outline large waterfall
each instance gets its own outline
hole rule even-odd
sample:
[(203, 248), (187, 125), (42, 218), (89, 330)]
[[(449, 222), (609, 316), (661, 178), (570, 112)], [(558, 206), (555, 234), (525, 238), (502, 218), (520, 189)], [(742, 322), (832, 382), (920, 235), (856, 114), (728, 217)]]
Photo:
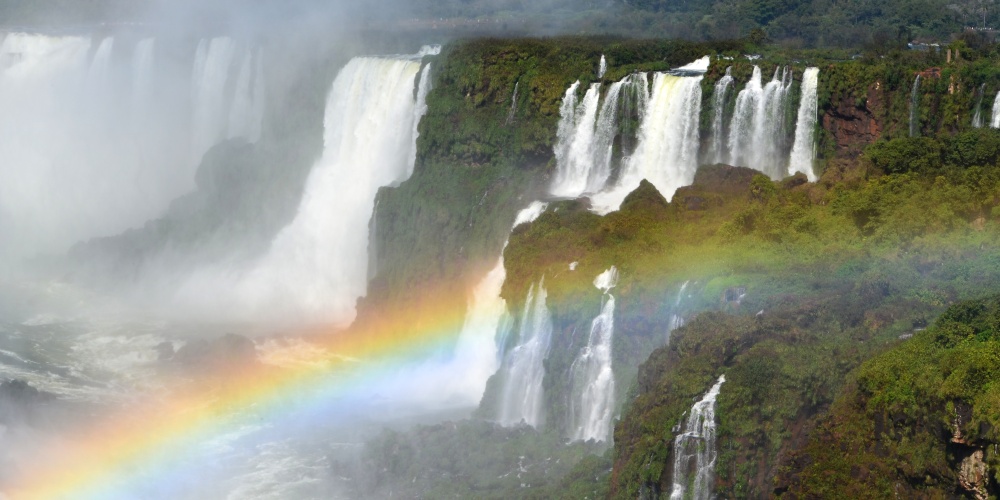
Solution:
[(548, 357), (553, 326), (550, 314), (546, 304), (547, 294), (543, 280), (529, 289), (518, 331), (519, 339), (516, 345), (506, 354), (500, 374), (502, 378), (498, 420), (501, 425), (508, 426), (516, 425), (523, 422), (537, 429), (541, 426), (544, 416), (544, 396), (543, 385), (545, 370), (543, 362)]
[(818, 117), (818, 101), (817, 94), (819, 69), (812, 67), (806, 69), (803, 74), (800, 103), (795, 131), (795, 140), (791, 152), (788, 173), (792, 175), (796, 173), (804, 173), (811, 182), (815, 182), (817, 178), (813, 168), (813, 162), (815, 155), (815, 130)]
[(707, 500), (712, 497), (714, 469), (718, 453), (715, 446), (716, 431), (715, 414), (716, 401), (726, 377), (722, 375), (715, 384), (702, 399), (694, 404), (680, 434), (675, 438), (674, 447), (673, 483), (670, 500), (692, 499), (697, 500)]
[[(365, 57), (352, 59), (337, 75), (327, 100), (324, 125), (324, 152), (310, 173), (296, 217), (274, 239), (268, 252), (245, 276), (238, 270), (233, 292), (237, 301), (251, 313), (255, 310), (265, 311), (269, 318), (288, 320), (307, 318), (346, 324), (354, 319), (356, 299), (365, 294), (367, 288), (368, 226), (379, 188), (407, 180), (413, 168), (416, 123), (425, 109), (420, 105), (427, 91), (428, 78), (417, 79), (421, 66), (420, 58), (379, 58)], [(227, 281), (212, 270), (193, 276), (179, 294), (181, 301), (190, 301), (189, 307), (195, 308), (204, 291)], [(415, 96), (414, 89), (419, 82), (421, 86)]]
[(605, 213), (616, 210), (627, 195), (636, 188), (643, 179), (648, 179), (667, 199), (671, 198), (676, 189), (691, 183), (698, 165), (698, 153), (699, 121), (701, 106), (701, 76), (681, 76), (665, 73), (657, 73), (654, 78), (652, 92), (642, 119), (636, 151), (627, 160), (623, 160), (622, 171), (617, 183), (591, 198), (596, 212)]
[(583, 349), (571, 367), (571, 374), (573, 382), (571, 410), (571, 439), (585, 441), (589, 440), (607, 441), (611, 435), (615, 398), (615, 382), (612, 367), (612, 344), (614, 332), (614, 320), (615, 298), (609, 291), (617, 285), (619, 271), (613, 266), (595, 279), (594, 285), (603, 292), (603, 304), (599, 315), (593, 320), (587, 345)]
[(752, 77), (743, 90), (738, 93), (730, 127), (728, 163), (735, 165), (749, 167), (762, 171), (774, 179), (784, 178), (789, 153), (786, 120), (789, 102), (788, 96), (792, 81), (792, 71), (787, 68), (776, 68), (773, 78), (766, 85), (762, 85), (762, 74), (760, 68), (755, 66)]
[(115, 234), (160, 215), (172, 200), (194, 188), (195, 171), (202, 152), (228, 136), (245, 136), (252, 140), (259, 136), (264, 108), (262, 59), (259, 53), (252, 58), (253, 67), (239, 70), (241, 85), (228, 85), (236, 43), (227, 38), (202, 43), (184, 68), (177, 67), (179, 49), (148, 38), (134, 42), (105, 38), (9, 33), (0, 44), (0, 134), (4, 139), (0, 160), (0, 233), (8, 237), (0, 252), (12, 256), (62, 252), (74, 243), (93, 237)]

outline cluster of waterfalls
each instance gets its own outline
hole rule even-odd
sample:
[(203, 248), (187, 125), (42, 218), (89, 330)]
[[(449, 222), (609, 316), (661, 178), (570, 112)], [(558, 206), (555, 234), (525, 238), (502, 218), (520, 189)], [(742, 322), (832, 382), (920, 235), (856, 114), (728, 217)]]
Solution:
[[(650, 180), (668, 199), (680, 187), (690, 184), (700, 164), (722, 163), (754, 168), (777, 180), (800, 172), (815, 181), (813, 166), (816, 143), (818, 68), (808, 68), (802, 72), (796, 94), (794, 71), (787, 67), (777, 67), (769, 81), (764, 83), (762, 69), (755, 65), (752, 75), (741, 90), (736, 91), (737, 82), (729, 71), (714, 84), (708, 127), (702, 127), (702, 80), (710, 62), (707, 58), (677, 70), (652, 74), (636, 73), (609, 85), (602, 95), (602, 83), (590, 83), (580, 100), (580, 81), (571, 85), (563, 98), (555, 152), (557, 167), (550, 189), (552, 196), (573, 198), (588, 195), (596, 212), (605, 213), (617, 209), (623, 199), (643, 179)], [(628, 140), (634, 135), (634, 147)]]
[(74, 243), (87, 238), (115, 234), (160, 215), (172, 200), (195, 188), (195, 171), (203, 153), (222, 140), (236, 138), (257, 142), (263, 129), (265, 92), (263, 52), (258, 48), (224, 37), (201, 41), (189, 53), (152, 38), (126, 39), (10, 33), (0, 43), (0, 132), (5, 144), (0, 153), (0, 230), (11, 238), (0, 252), (10, 256), (63, 252)]
[[(17, 254), (58, 253), (87, 238), (116, 234), (161, 216), (172, 201), (195, 189), (195, 173), (206, 152), (227, 139), (256, 143), (266, 136), (267, 96), (265, 51), (251, 44), (225, 37), (203, 39), (181, 51), (152, 38), (128, 40), (8, 34), (0, 48), (0, 176), (17, 181), (0, 183), (0, 234), (13, 236), (1, 251)], [(411, 56), (359, 57), (350, 60), (335, 77), (326, 100), (322, 151), (306, 179), (296, 213), (263, 253), (250, 260), (199, 268), (178, 279), (174, 299), (187, 312), (202, 309), (252, 311), (281, 319), (303, 318), (348, 325), (371, 277), (369, 227), (379, 189), (404, 183), (413, 174), (419, 123), (426, 110), (432, 67), (424, 58), (438, 54), (439, 47), (428, 47)], [(740, 90), (729, 71), (715, 84), (706, 126), (702, 126), (702, 85), (710, 60), (706, 58), (674, 72), (635, 73), (613, 83), (572, 84), (563, 97), (554, 153), (557, 165), (549, 193), (562, 199), (589, 196), (596, 212), (617, 210), (625, 196), (647, 178), (668, 198), (679, 188), (691, 183), (700, 164), (723, 163), (752, 167), (776, 179), (799, 172), (814, 180), (818, 69), (808, 67), (798, 79), (791, 68), (778, 67), (767, 83), (759, 66)], [(472, 292), (449, 372), (462, 374), (441, 384), (444, 391), (466, 403), (479, 401), (491, 376), (496, 380), (496, 422), (506, 426), (525, 424), (538, 428), (546, 424), (546, 365), (556, 332), (544, 278), (530, 286), (521, 311), (512, 314), (500, 293), (506, 274), (502, 257)], [(609, 442), (619, 401), (613, 359), (618, 269), (612, 266), (592, 280), (601, 304), (588, 314), (589, 330), (572, 347), (565, 428), (568, 440)], [(690, 443), (711, 443), (714, 401), (723, 378), (692, 412), (675, 454), (709, 469), (715, 453)], [(513, 227), (536, 220), (548, 205), (533, 202), (518, 214)], [(514, 122), (518, 87), (506, 123)], [(678, 314), (672, 315), (671, 330), (684, 322)], [(598, 79), (609, 69), (601, 57)], [(685, 284), (678, 294), (675, 312), (684, 296)], [(694, 488), (707, 481), (699, 471)]]

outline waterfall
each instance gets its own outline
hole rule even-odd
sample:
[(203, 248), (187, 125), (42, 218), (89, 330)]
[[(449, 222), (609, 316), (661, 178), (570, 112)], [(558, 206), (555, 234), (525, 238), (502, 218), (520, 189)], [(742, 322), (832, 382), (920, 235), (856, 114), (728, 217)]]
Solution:
[(604, 98), (600, 100), (600, 84), (593, 84), (588, 90), (582, 102), (577, 105), (576, 94), (580, 82), (573, 83), (564, 96), (554, 152), (557, 160), (557, 170), (550, 191), (554, 196), (574, 198), (598, 192), (605, 187), (612, 175), (613, 149), (615, 138), (622, 134), (621, 123), (629, 118), (633, 107), (643, 111), (648, 101), (645, 76), (632, 75), (609, 86)]
[(155, 40), (151, 38), (146, 38), (137, 43), (134, 49), (132, 65), (132, 89), (131, 106), (134, 121), (138, 122), (142, 120), (148, 111), (148, 104), (151, 97), (153, 78)]
[(557, 165), (557, 169), (550, 191), (554, 196), (569, 197), (576, 197), (591, 189), (589, 181), (595, 166), (595, 142), (596, 121), (599, 108), (600, 84), (592, 84), (588, 89), (582, 101), (577, 105), (576, 100), (576, 92), (579, 85), (579, 80), (566, 91), (560, 111), (561, 118), (557, 131), (557, 141), (554, 149)]
[(197, 164), (205, 152), (212, 146), (225, 137), (226, 130), (225, 126), (226, 86), (235, 49), (235, 43), (229, 37), (217, 37), (210, 40), (202, 40), (197, 48), (192, 75), (192, 100), (193, 106), (192, 131), (192, 162)]
[(920, 95), (919, 91), (921, 79), (921, 75), (917, 75), (914, 82), (911, 93), (911, 97), (909, 119), (909, 137), (915, 137), (919, 135), (919, 105)]
[(517, 345), (508, 352), (504, 360), (503, 375), (498, 421), (501, 425), (510, 426), (523, 422), (538, 429), (543, 421), (543, 410), (544, 402), (543, 383), (545, 372), (543, 361), (548, 357), (553, 326), (546, 303), (547, 295), (543, 280), (529, 289), (518, 332), (519, 338)]
[(512, 96), (511, 103), (505, 125), (510, 125), (514, 123), (517, 106), (519, 83), (519, 81), (515, 83), (514, 90)]
[(684, 295), (690, 281), (685, 281), (680, 288), (672, 310), (666, 334), (665, 345), (669, 343), (673, 331), (685, 325), (684, 318), (680, 314), (680, 307), (685, 295)]
[(712, 163), (724, 163), (727, 161), (725, 143), (726, 138), (725, 121), (725, 115), (728, 98), (730, 91), (733, 87), (734, 79), (731, 75), (731, 67), (728, 67), (725, 74), (716, 84), (714, 88), (712, 107), (712, 111), (713, 119), (711, 132), (712, 136), (711, 148), (709, 152), (709, 161)]
[[(344, 324), (354, 320), (356, 299), (367, 290), (369, 223), (379, 188), (403, 182), (412, 172), (416, 122), (425, 110), (418, 105), (426, 96), (428, 79), (422, 77), (415, 97), (414, 90), (421, 67), (419, 58), (393, 59), (364, 57), (353, 59), (338, 73), (327, 99), (324, 124), (324, 151), (310, 172), (296, 216), (272, 241), (270, 249), (248, 272), (242, 270), (232, 286), (234, 299), (250, 314), (264, 314), (271, 320), (301, 320), (305, 318)], [(177, 300), (190, 309), (202, 310), (216, 306), (204, 303), (204, 290), (229, 288), (230, 273), (212, 269), (193, 275), (178, 292)]]
[(639, 134), (639, 142), (635, 152), (629, 158), (624, 160), (620, 177), (615, 185), (592, 197), (593, 209), (599, 213), (606, 213), (617, 209), (626, 196), (637, 187), (643, 179), (647, 179), (669, 200), (677, 188), (691, 184), (697, 167), (699, 143), (699, 123), (701, 107), (701, 76), (678, 76), (666, 73), (657, 73), (654, 78), (652, 92), (642, 118)]
[[(99, 45), (95, 53), (88, 69), (87, 84), (92, 87), (92, 91), (102, 91), (107, 92), (109, 83), (108, 81), (112, 52), (114, 44), (114, 39), (110, 37), (106, 37)], [(98, 102), (93, 104), (101, 105)]]
[(673, 482), (670, 500), (681, 500), (687, 498), (698, 500), (706, 500), (712, 497), (714, 469), (717, 457), (717, 451), (715, 445), (716, 432), (715, 413), (716, 400), (726, 376), (722, 375), (717, 382), (700, 401), (695, 403), (680, 434), (674, 440), (674, 451)]
[(260, 139), (264, 110), (264, 87), (261, 51), (257, 51), (256, 56), (248, 49), (244, 54), (236, 82), (235, 91), (229, 115), (227, 139), (241, 137), (252, 143)]
[(729, 162), (734, 165), (750, 167), (758, 170), (777, 180), (784, 176), (786, 162), (789, 154), (787, 142), (786, 117), (788, 106), (787, 96), (791, 87), (792, 79), (791, 69), (777, 67), (771, 81), (762, 85), (762, 74), (760, 68), (755, 65), (752, 77), (743, 90), (738, 94), (729, 132)]
[[(426, 98), (432, 87), (431, 79), (430, 78), (432, 65), (429, 63), (422, 68), (417, 88), (416, 102), (414, 108), (411, 133), (413, 138), (411, 150), (407, 164), (407, 169), (404, 177), (408, 178), (412, 175), (416, 160), (418, 150), (417, 145), (417, 140), (419, 136), (419, 124), (421, 119), (426, 113), (428, 109)], [(430, 52), (430, 55), (437, 55), (440, 51), (440, 46), (426, 46), (421, 50)]]
[(977, 91), (977, 99), (971, 125), (975, 128), (982, 128), (984, 125), (982, 115), (982, 104), (984, 99), (986, 83), (983, 83)]
[(993, 104), (990, 125), (993, 128), (1000, 128), (1000, 92), (998, 92)]
[(629, 156), (634, 153), (642, 120), (647, 110), (650, 94), (648, 77), (646, 73), (635, 73), (623, 80), (624, 84), (621, 90), (620, 101), (621, 106), (619, 127), (621, 132), (621, 147), (623, 156)]
[(810, 182), (815, 182), (817, 178), (813, 167), (813, 161), (815, 157), (815, 132), (818, 116), (818, 102), (817, 93), (819, 68), (812, 67), (806, 69), (803, 75), (801, 90), (801, 96), (795, 132), (795, 138), (790, 157), (788, 173), (792, 175), (799, 172), (805, 174)]
[(603, 79), (603, 78), (607, 71), (607, 64), (605, 56), (602, 54), (600, 59), (599, 66), (598, 75), (598, 79)]
[(618, 270), (613, 266), (595, 279), (594, 284), (603, 293), (601, 313), (592, 321), (588, 343), (571, 366), (571, 375), (573, 382), (571, 416), (571, 439), (583, 441), (608, 441), (611, 435), (615, 396), (615, 382), (612, 367), (612, 344), (614, 332), (614, 320), (615, 298), (608, 292), (618, 284)]
[(162, 64), (153, 58), (153, 39), (142, 40), (132, 49), (114, 38), (95, 38), (18, 33), (7, 33), (0, 41), (0, 177), (0, 233), (5, 244), (0, 245), (0, 257), (20, 258), (41, 253), (60, 253), (81, 240), (123, 232), (161, 214), (171, 201), (192, 188), (194, 177), (187, 150), (188, 93), (174, 89), (183, 88), (189, 76), (159, 70)]
[[(477, 285), (472, 292), (463, 326), (456, 345), (453, 367), (442, 391), (449, 394), (456, 395), (471, 403), (478, 402), (484, 393), (487, 381), (500, 367), (500, 363), (506, 353), (500, 352), (497, 346), (503, 346), (506, 337), (510, 332), (512, 320), (508, 311), (506, 302), (501, 296), (501, 289), (507, 276), (502, 255), (497, 263)], [(532, 222), (547, 208), (547, 204), (536, 201), (518, 213), (512, 229), (520, 224)]]

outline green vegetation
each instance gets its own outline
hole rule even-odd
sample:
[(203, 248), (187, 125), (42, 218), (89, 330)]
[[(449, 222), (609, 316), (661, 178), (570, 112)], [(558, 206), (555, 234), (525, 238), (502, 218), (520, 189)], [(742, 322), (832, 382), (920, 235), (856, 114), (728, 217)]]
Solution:
[(781, 491), (792, 493), (808, 492), (832, 497), (883, 498), (896, 494), (908, 497), (946, 497), (962, 492), (984, 498), (997, 496), (1000, 461), (996, 451), (1000, 419), (1000, 334), (1000, 296), (952, 305), (932, 326), (896, 348), (870, 360), (859, 369), (806, 446), (789, 461), (781, 481)]
[[(1000, 136), (995, 130), (963, 133), (930, 150), (950, 163), (925, 169), (919, 155), (901, 154), (904, 173), (884, 162), (896, 144), (934, 142), (930, 139), (902, 139), (873, 146), (861, 160), (828, 168), (820, 182), (812, 186), (795, 177), (778, 184), (750, 170), (702, 166), (693, 186), (679, 190), (668, 205), (648, 183), (630, 195), (620, 211), (599, 218), (578, 202), (565, 202), (514, 234), (505, 255), (508, 276), (503, 292), (509, 303), (518, 304), (529, 284), (544, 275), (558, 335), (571, 336), (575, 318), (593, 316), (593, 295), (585, 295), (594, 276), (614, 263), (622, 272), (614, 354), (618, 380), (635, 380), (627, 369), (667, 329), (669, 308), (664, 305), (684, 280), (697, 281), (691, 308), (730, 311), (700, 316), (675, 334), (669, 347), (656, 351), (639, 371), (636, 397), (616, 429), (612, 495), (627, 497), (664, 491), (670, 480), (672, 430), (692, 403), (721, 372), (729, 378), (719, 398), (719, 489), (743, 496), (769, 495), (780, 458), (804, 442), (813, 418), (825, 412), (853, 368), (931, 320), (950, 303), (989, 294), (1000, 278), (997, 254), (985, 250), (999, 244), (996, 214), (1000, 181), (995, 174), (997, 158), (990, 147)], [(724, 298), (737, 285), (748, 293), (738, 304)], [(558, 380), (566, 367), (551, 359), (546, 371)], [(576, 272), (567, 272), (567, 262), (580, 262)]]

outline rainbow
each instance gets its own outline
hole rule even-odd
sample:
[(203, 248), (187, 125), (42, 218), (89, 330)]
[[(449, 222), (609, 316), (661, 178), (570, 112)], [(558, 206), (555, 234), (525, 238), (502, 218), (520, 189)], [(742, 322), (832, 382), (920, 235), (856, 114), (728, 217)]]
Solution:
[[(251, 424), (278, 425), (292, 421), (296, 423), (330, 421), (355, 398), (364, 398), (375, 388), (399, 375), (399, 371), (425, 363), (428, 358), (449, 348), (462, 326), (464, 312), (452, 302), (425, 298), (419, 306), (370, 321), (349, 331), (324, 336), (318, 343), (331, 354), (325, 362), (286, 370), (252, 365), (233, 371), (233, 367), (221, 367), (194, 383), (185, 383), (165, 396), (159, 395), (153, 400), (136, 404), (73, 434), (69, 442), (45, 447), (33, 458), (13, 484), (0, 491), (0, 498), (13, 499), (92, 499), (131, 498), (147, 496), (170, 497), (171, 487), (197, 480), (204, 463), (199, 462), (199, 444)], [(144, 490), (156, 495), (141, 495)]]

